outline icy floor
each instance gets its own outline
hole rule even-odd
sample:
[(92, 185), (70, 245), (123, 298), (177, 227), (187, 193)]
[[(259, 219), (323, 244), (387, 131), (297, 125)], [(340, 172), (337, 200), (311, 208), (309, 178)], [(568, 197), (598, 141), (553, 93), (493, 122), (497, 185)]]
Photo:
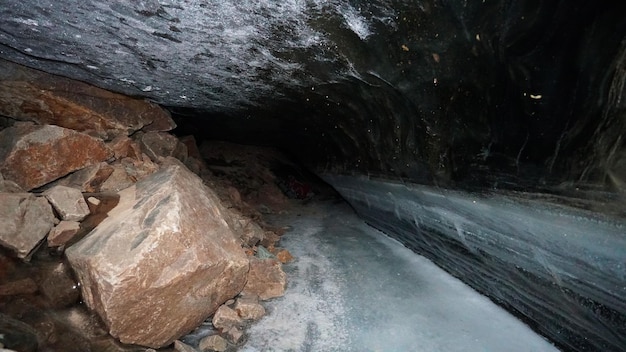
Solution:
[(281, 239), (281, 245), (289, 249), (297, 259), (284, 267), (290, 279), (285, 296), (267, 303), (268, 315), (248, 331), (249, 339), (242, 351), (421, 351), (558, 351), (555, 347), (514, 317), (458, 280), (444, 272), (428, 260), (414, 253), (366, 224), (355, 215), (347, 205), (327, 203), (309, 205), (271, 220), (278, 225), (288, 225), (293, 228)]

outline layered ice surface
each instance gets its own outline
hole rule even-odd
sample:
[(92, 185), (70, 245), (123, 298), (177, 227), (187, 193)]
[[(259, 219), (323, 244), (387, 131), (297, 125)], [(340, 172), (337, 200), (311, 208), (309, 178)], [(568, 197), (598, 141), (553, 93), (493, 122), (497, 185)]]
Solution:
[(479, 192), (467, 192), (420, 185), (397, 183), (363, 177), (325, 176), (326, 180), (335, 187), (365, 221), (384, 231), (414, 251), (430, 259), (440, 267), (521, 317), (535, 329), (568, 351), (626, 351), (626, 225), (623, 194), (587, 192), (566, 193), (536, 193), (490, 189)]
[(557, 351), (554, 346), (507, 312), (457, 279), (451, 276), (427, 259), (414, 253), (401, 244), (366, 224), (346, 204), (326, 202), (310, 205), (273, 219), (278, 225), (290, 225), (292, 229), (283, 236), (281, 244), (292, 252), (297, 260), (284, 266), (289, 281), (285, 296), (267, 303), (268, 314), (249, 330), (249, 338), (242, 351), (458, 351)]

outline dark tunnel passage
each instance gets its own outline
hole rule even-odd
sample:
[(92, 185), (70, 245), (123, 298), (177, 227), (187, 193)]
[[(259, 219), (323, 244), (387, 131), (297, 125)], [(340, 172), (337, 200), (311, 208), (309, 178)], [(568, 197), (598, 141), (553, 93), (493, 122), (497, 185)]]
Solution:
[(198, 3), (186, 1), (111, 2), (87, 1), (78, 6), (69, 1), (9, 2), (0, 16), (0, 58), (132, 96), (146, 98), (168, 109), (176, 123), (175, 135), (278, 148), (332, 186), (369, 224), (390, 235), (515, 314), (565, 351), (625, 351), (626, 339), (626, 5), (618, 2), (509, 0), (473, 2), (440, 0), (408, 2), (399, 0), (287, 2), (283, 5), (261, 2)]

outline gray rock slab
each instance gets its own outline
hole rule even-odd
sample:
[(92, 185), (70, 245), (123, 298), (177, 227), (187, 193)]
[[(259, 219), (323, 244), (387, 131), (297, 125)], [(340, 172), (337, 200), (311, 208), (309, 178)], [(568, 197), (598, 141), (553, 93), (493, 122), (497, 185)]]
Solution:
[(82, 193), (79, 189), (63, 186), (56, 186), (44, 192), (45, 196), (60, 216), (62, 220), (71, 221), (82, 221), (90, 212), (89, 208), (84, 198)]
[(52, 208), (46, 199), (42, 197), (37, 197), (29, 193), (0, 193), (0, 245), (14, 252), (20, 258), (28, 260), (31, 253), (45, 237), (54, 225), (55, 218), (53, 213)]

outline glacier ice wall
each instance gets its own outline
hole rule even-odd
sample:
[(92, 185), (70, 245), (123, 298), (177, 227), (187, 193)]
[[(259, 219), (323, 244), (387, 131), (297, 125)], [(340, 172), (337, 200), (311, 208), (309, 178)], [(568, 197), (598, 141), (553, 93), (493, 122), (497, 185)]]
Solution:
[(325, 179), (335, 187), (367, 222), (396, 238), (406, 246), (434, 261), (438, 265), (515, 313), (537, 330), (568, 350), (620, 351), (626, 346), (626, 223), (622, 217), (598, 214), (572, 205), (573, 200), (565, 198), (560, 199), (548, 195), (498, 191), (486, 193), (472, 193), (441, 189), (433, 187), (385, 182), (359, 177), (325, 175)]

